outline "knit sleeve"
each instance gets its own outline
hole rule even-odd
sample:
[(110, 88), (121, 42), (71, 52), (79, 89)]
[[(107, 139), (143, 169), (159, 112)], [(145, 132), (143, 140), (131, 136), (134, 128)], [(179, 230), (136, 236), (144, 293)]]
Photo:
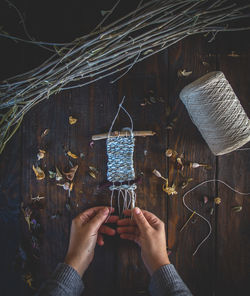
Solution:
[(153, 296), (164, 296), (168, 295), (171, 296), (190, 296), (192, 295), (190, 291), (180, 277), (175, 268), (172, 264), (168, 264), (161, 267), (157, 270), (154, 273), (151, 278), (150, 284), (149, 287), (150, 294)]
[(82, 280), (80, 276), (75, 269), (68, 265), (64, 263), (59, 263), (50, 278), (45, 282), (36, 295), (39, 296), (67, 296), (79, 296), (82, 292), (84, 288), (84, 286)]

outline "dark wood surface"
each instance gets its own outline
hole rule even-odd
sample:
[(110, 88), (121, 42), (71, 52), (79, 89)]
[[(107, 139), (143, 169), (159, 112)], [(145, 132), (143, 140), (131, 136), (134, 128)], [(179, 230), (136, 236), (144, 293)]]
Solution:
[[(222, 185), (214, 183), (203, 186), (187, 197), (188, 204), (210, 220), (213, 227), (212, 235), (195, 256), (191, 256), (197, 245), (207, 233), (209, 227), (200, 219), (194, 218), (180, 234), (180, 230), (190, 214), (182, 205), (182, 197), (185, 192), (203, 180), (219, 178), (238, 190), (244, 192), (250, 192), (249, 182), (250, 172), (249, 151), (237, 151), (224, 156), (216, 157), (212, 154), (196, 128), (192, 123), (184, 106), (179, 99), (179, 93), (184, 86), (209, 71), (222, 69), (249, 116), (250, 112), (250, 37), (250, 32), (219, 33), (214, 42), (208, 43), (209, 38), (194, 35), (137, 65), (115, 84), (110, 84), (110, 79), (105, 79), (86, 87), (60, 93), (32, 109), (26, 116), (20, 129), (8, 144), (0, 157), (0, 197), (1, 261), (3, 265), (1, 279), (2, 295), (30, 294), (21, 280), (20, 273), (13, 268), (18, 245), (26, 238), (27, 226), (19, 212), (21, 200), (26, 205), (30, 203), (30, 197), (39, 195), (46, 196), (44, 207), (39, 213), (42, 228), (40, 260), (34, 260), (32, 272), (37, 285), (41, 284), (64, 257), (66, 252), (71, 221), (74, 216), (90, 206), (110, 204), (110, 191), (98, 189), (98, 185), (106, 180), (106, 165), (107, 161), (105, 141), (98, 141), (90, 148), (91, 135), (108, 131), (121, 98), (126, 95), (125, 106), (133, 118), (135, 130), (153, 130), (157, 133), (154, 137), (137, 138), (134, 157), (136, 175), (143, 174), (143, 182), (137, 188), (137, 205), (152, 212), (165, 221), (168, 247), (171, 252), (170, 259), (194, 295), (242, 295), (250, 288), (248, 276), (249, 242), (249, 197), (233, 193)], [(96, 248), (95, 259), (84, 276), (85, 290), (83, 295), (149, 295), (148, 290), (149, 277), (141, 260), (139, 248), (131, 242), (122, 241), (117, 237), (112, 238), (106, 237), (105, 246)], [(49, 14), (41, 4), (36, 7), (24, 0), (22, 9), (26, 11), (28, 24), (40, 39), (61, 41), (70, 40), (89, 30), (101, 17), (99, 10), (111, 8), (113, 1), (109, 1), (101, 6), (94, 0), (90, 7), (77, 1), (66, 14), (67, 5), (51, 9)], [(64, 148), (78, 155), (83, 152), (86, 158), (75, 161), (79, 166), (71, 199), (72, 203), (71, 211), (66, 210), (67, 193), (47, 176), (45, 180), (37, 181), (31, 167), (36, 161), (37, 150), (44, 147), (47, 153), (41, 164), (45, 171), (57, 167), (64, 171), (69, 168), (68, 158), (64, 155)], [(211, 164), (212, 170), (196, 169), (185, 169), (185, 174), (194, 178), (193, 182), (173, 197), (168, 197), (162, 190), (162, 182), (151, 173), (154, 168), (169, 177), (171, 185), (176, 177), (175, 164), (164, 156), (167, 147), (184, 153), (186, 160)], [(48, 55), (38, 49), (4, 40), (2, 50), (9, 54), (1, 57), (1, 79), (24, 71), (40, 63)], [(165, 101), (142, 107), (141, 103), (151, 89)], [(114, 128), (119, 129), (130, 124), (122, 113)], [(88, 175), (88, 166), (95, 166), (99, 172), (95, 180)], [(186, 78), (178, 78), (177, 73), (180, 68), (194, 73)], [(210, 214), (215, 196), (220, 196), (223, 202)], [(47, 26), (39, 18), (39, 8), (47, 15)], [(177, 121), (172, 131), (166, 129), (168, 122), (177, 117)], [(67, 123), (70, 115), (79, 119), (73, 127)], [(231, 207), (242, 205), (242, 212), (234, 213)], [(49, 133), (42, 141), (40, 136), (45, 129), (50, 129)], [(49, 218), (58, 211), (62, 214), (57, 220)], [(205, 206), (202, 202), (204, 194), (210, 199)], [(240, 57), (228, 56), (234, 50)], [(86, 20), (88, 12), (94, 16)], [(121, 7), (120, 14), (128, 8)], [(171, 110), (170, 119), (168, 115), (170, 106)], [(80, 8), (84, 17), (80, 17)]]

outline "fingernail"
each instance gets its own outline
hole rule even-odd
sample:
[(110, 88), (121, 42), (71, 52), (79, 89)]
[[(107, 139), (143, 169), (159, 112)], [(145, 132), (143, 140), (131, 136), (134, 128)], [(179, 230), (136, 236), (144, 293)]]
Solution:
[(137, 206), (135, 209), (135, 212), (136, 214), (140, 214), (141, 211), (140, 210)]
[(107, 207), (105, 208), (104, 208), (102, 212), (104, 213), (102, 214), (108, 214), (109, 210)]

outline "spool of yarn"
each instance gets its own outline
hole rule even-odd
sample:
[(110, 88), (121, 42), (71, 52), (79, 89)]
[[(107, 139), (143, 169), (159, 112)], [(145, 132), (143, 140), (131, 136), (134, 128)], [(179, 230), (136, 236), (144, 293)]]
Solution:
[(250, 121), (234, 91), (222, 72), (216, 70), (205, 75), (188, 85), (181, 91), (180, 96), (183, 103), (184, 103), (193, 122), (195, 124), (211, 150), (216, 155), (222, 155), (233, 151), (250, 141)]

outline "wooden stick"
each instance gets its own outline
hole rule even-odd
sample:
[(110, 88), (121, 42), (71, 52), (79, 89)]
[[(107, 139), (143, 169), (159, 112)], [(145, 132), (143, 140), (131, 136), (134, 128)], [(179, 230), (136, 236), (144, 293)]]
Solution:
[[(152, 131), (133, 131), (133, 135), (136, 136), (142, 137), (151, 136), (155, 135), (156, 133)], [(110, 134), (111, 137), (124, 136), (128, 136), (131, 134), (127, 131), (115, 131)], [(99, 140), (108, 138), (108, 133), (104, 133), (102, 134), (93, 135), (92, 137), (92, 140)]]

